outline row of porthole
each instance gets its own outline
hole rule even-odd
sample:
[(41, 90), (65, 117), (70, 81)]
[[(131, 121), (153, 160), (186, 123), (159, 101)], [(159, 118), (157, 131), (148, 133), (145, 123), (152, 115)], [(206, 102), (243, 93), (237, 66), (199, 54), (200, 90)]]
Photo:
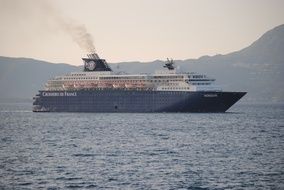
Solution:
[(191, 89), (188, 87), (172, 87), (168, 88), (161, 88), (164, 90), (182, 90)]

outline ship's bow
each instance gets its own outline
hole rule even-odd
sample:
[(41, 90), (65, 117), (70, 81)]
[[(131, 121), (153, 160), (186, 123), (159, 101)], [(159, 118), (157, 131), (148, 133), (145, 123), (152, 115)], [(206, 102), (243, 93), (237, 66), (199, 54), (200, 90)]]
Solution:
[(224, 112), (226, 111), (242, 98), (247, 92), (222, 92), (221, 96), (221, 100), (220, 101), (222, 102), (220, 106), (220, 112)]

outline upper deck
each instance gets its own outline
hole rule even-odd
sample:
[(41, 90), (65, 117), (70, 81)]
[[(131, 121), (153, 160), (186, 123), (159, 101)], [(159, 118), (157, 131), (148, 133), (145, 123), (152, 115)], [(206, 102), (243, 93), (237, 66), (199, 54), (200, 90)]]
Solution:
[(157, 71), (153, 74), (128, 74), (114, 73), (106, 62), (98, 57), (96, 53), (95, 55), (91, 56), (89, 54), (89, 58), (83, 58), (84, 62), (84, 72), (73, 72), (69, 74), (55, 77), (46, 83), (45, 90), (65, 90), (88, 89), (98, 88), (102, 89), (107, 88), (121, 88), (126, 89), (170, 91), (197, 91), (199, 90), (204, 91), (208, 90), (212, 91), (221, 91), (220, 87), (213, 84), (215, 79), (207, 77), (208, 76), (195, 73), (178, 73), (172, 64), (174, 64), (172, 60), (164, 66), (168, 69), (166, 69)]

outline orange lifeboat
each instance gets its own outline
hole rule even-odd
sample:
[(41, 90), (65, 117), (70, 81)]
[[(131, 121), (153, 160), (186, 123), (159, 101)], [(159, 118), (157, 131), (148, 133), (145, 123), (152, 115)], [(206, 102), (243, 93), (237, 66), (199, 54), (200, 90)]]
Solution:
[(68, 90), (74, 88), (74, 84), (72, 83), (65, 83), (62, 85), (65, 90)]
[(99, 88), (108, 88), (113, 86), (106, 82), (99, 82), (98, 85)]
[(98, 87), (98, 84), (96, 83), (91, 83), (91, 87), (94, 88)]
[(125, 88), (126, 85), (123, 83), (119, 83), (119, 88)]
[(126, 83), (125, 86), (127, 88), (134, 88), (135, 86), (135, 84), (130, 83)]
[(74, 86), (74, 88), (79, 89), (85, 88), (83, 87), (85, 86), (81, 83), (75, 83)]
[(112, 83), (113, 88), (119, 88), (120, 87), (118, 83), (114, 83), (113, 85)]
[(90, 89), (91, 87), (92, 89), (92, 84), (87, 82), (88, 83), (84, 83), (84, 88)]

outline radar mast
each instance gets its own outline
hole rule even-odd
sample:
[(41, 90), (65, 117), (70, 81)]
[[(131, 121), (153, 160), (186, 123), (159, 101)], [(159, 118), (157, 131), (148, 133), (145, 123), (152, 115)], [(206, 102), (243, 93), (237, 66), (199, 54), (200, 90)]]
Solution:
[(169, 70), (174, 70), (175, 69), (174, 64), (174, 63), (173, 59), (171, 59), (167, 58), (167, 60), (164, 66), (164, 68), (167, 68)]

